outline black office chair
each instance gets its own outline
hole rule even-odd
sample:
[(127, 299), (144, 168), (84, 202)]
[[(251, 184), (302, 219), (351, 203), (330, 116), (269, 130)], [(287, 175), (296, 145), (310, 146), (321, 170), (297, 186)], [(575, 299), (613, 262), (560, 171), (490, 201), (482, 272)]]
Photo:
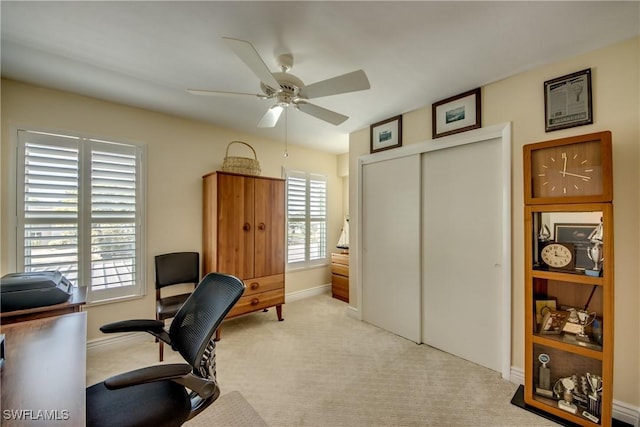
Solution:
[(157, 320), (128, 320), (105, 325), (100, 328), (103, 333), (142, 331), (152, 334), (179, 352), (187, 363), (179, 364), (160, 364), (117, 375), (86, 389), (86, 412), (87, 426), (151, 426), (178, 426), (199, 413), (216, 400), (220, 393), (216, 379), (215, 346), (214, 333), (224, 318), (241, 296), (245, 287), (244, 283), (236, 277), (217, 273), (211, 273), (205, 276), (175, 316), (167, 332), (164, 328), (164, 322)]
[[(189, 284), (197, 285), (200, 279), (199, 264), (199, 253), (195, 252), (174, 252), (155, 256), (155, 270), (156, 278), (155, 282), (156, 292), (156, 320), (164, 321), (173, 318), (179, 309), (189, 296), (191, 292), (177, 294), (163, 297), (163, 288), (176, 285)], [(159, 361), (163, 361), (163, 343), (160, 339), (159, 344)]]

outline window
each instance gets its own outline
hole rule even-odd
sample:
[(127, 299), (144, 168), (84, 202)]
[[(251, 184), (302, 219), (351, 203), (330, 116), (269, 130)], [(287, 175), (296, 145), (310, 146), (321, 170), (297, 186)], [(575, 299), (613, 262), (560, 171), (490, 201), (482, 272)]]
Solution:
[(144, 207), (143, 194), (143, 148), (135, 145), (103, 141), (95, 139), (18, 130), (17, 190), (17, 269), (25, 272), (58, 270), (76, 286), (87, 286), (87, 301), (94, 302), (142, 294), (144, 281), (143, 230)]
[(287, 263), (289, 267), (305, 267), (325, 263), (327, 258), (327, 176), (295, 171), (286, 171), (287, 195)]

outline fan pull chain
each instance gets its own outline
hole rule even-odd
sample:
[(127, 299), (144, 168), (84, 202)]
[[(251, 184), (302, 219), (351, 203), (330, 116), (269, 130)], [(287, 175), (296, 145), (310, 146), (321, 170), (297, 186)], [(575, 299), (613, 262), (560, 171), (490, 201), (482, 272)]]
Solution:
[(285, 128), (285, 148), (284, 157), (287, 158), (289, 157), (288, 148), (288, 108), (286, 108), (285, 111), (285, 118), (284, 122)]

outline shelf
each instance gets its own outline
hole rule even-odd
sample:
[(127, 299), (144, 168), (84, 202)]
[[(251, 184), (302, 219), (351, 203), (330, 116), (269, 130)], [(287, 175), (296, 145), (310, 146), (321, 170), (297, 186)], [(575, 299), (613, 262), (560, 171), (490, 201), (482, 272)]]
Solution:
[(534, 394), (533, 395), (533, 400), (530, 404), (533, 406), (548, 412), (562, 417), (572, 422), (582, 425), (590, 425), (597, 426), (601, 423), (596, 423), (581, 415), (584, 410), (587, 409), (577, 404), (578, 411), (575, 415), (563, 410), (559, 408), (556, 399), (548, 398)]
[(601, 286), (605, 283), (603, 277), (597, 277), (589, 276), (580, 271), (572, 272), (563, 272), (551, 271), (544, 269), (538, 269), (534, 267), (531, 271), (532, 278), (536, 278), (568, 282)]
[(602, 346), (596, 343), (588, 343), (576, 340), (575, 335), (564, 333), (559, 335), (551, 334), (533, 334), (532, 338), (534, 343), (540, 344), (566, 351), (582, 356), (588, 357), (599, 360), (602, 360)]

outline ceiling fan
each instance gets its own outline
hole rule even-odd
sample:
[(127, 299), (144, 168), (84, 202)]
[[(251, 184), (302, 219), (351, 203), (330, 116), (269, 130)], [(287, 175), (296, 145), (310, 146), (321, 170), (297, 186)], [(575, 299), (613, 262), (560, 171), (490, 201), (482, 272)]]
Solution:
[(292, 106), (305, 113), (337, 126), (347, 120), (348, 116), (332, 111), (308, 102), (309, 99), (369, 89), (370, 84), (364, 70), (359, 70), (331, 78), (308, 85), (304, 84), (300, 78), (287, 72), (293, 67), (293, 56), (289, 54), (280, 55), (277, 59), (281, 72), (271, 72), (250, 42), (232, 38), (222, 37), (235, 53), (253, 72), (261, 81), (260, 86), (262, 93), (255, 94), (249, 93), (216, 91), (195, 89), (187, 89), (189, 93), (196, 95), (221, 96), (254, 96), (260, 99), (267, 99), (276, 101), (258, 123), (258, 127), (275, 127), (284, 108)]

